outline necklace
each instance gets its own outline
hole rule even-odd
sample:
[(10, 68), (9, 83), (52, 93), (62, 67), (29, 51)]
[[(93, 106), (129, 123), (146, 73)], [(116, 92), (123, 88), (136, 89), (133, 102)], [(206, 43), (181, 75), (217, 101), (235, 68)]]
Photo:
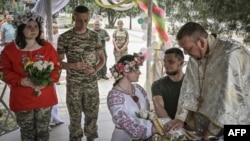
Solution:
[(197, 112), (199, 109), (200, 107), (201, 109), (201, 105), (203, 102), (202, 94), (203, 90), (203, 85), (205, 77), (206, 69), (208, 62), (208, 57), (207, 59), (203, 70), (203, 74), (201, 78), (200, 74), (200, 70), (199, 69), (201, 64), (201, 60), (198, 64), (198, 75), (199, 89), (199, 97), (197, 98), (198, 102), (198, 107)]
[(207, 66), (209, 62), (209, 59), (210, 61), (212, 55), (215, 50), (216, 50), (217, 46), (216, 47), (215, 46), (209, 55), (208, 53), (208, 56), (206, 58), (205, 66), (204, 66), (202, 78), (200, 75), (200, 70), (199, 70), (201, 63), (202, 65), (201, 59), (198, 63), (198, 74), (199, 90), (199, 97), (197, 98), (198, 102), (198, 107), (197, 111), (200, 109), (202, 104), (204, 100), (202, 97), (203, 87), (205, 77), (206, 73)]
[(118, 84), (116, 85), (120, 88), (125, 92), (131, 95), (132, 99), (136, 102), (138, 102), (139, 98), (134, 94), (134, 89), (132, 85), (131, 89), (132, 87), (132, 93), (128, 91), (123, 88)]

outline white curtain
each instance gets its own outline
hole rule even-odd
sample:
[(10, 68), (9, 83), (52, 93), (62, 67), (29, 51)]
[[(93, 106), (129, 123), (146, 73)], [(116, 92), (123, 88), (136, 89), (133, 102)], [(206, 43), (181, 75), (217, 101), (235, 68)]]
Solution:
[[(35, 5), (32, 9), (31, 11), (36, 13), (43, 17), (45, 22), (44, 26), (43, 24), (44, 33), (45, 33), (47, 34), (44, 34), (48, 36), (48, 40), (51, 42), (53, 42), (52, 31), (51, 32), (52, 28), (52, 22), (51, 20), (47, 20), (47, 12), (50, 11), (51, 11), (52, 16), (54, 14), (66, 6), (69, 2), (69, 0), (37, 0), (36, 4)], [(51, 2), (51, 10), (49, 9), (48, 8), (48, 2)]]
[[(47, 1), (45, 0), (37, 0), (36, 4), (35, 5), (31, 11), (38, 13), (40, 16), (45, 17), (46, 17), (46, 11), (47, 11), (46, 7), (47, 3), (46, 5)], [(54, 14), (66, 6), (69, 2), (69, 0), (51, 0), (52, 10), (52, 15)]]

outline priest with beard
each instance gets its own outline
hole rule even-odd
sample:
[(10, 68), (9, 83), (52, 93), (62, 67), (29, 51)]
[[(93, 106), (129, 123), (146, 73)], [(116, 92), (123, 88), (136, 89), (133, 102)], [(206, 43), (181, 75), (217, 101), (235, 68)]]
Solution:
[(190, 56), (188, 62), (180, 93), (176, 115), (174, 120), (172, 120), (167, 124), (166, 133), (170, 132), (172, 130), (177, 130), (183, 127), (185, 122), (191, 130), (205, 141), (211, 140), (211, 137), (223, 139), (224, 129), (224, 125), (250, 125), (250, 81), (250, 53), (246, 46), (238, 41), (226, 37), (218, 36), (215, 34), (209, 34), (203, 26), (198, 23), (192, 22), (188, 22), (180, 28), (176, 36), (177, 41), (179, 45), (184, 51), (184, 52)]

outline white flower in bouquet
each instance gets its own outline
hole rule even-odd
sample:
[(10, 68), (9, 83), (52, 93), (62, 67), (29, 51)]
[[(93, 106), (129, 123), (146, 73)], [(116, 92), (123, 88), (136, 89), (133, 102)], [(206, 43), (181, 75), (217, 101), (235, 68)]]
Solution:
[(39, 71), (42, 71), (44, 68), (42, 64), (43, 64), (43, 61), (39, 60), (40, 61), (34, 62), (33, 67), (37, 68)]
[(157, 115), (153, 112), (148, 112), (148, 117), (151, 121), (157, 118)]
[(148, 111), (144, 109), (141, 109), (138, 114), (139, 114), (139, 117), (142, 118), (147, 119), (148, 117)]
[(46, 70), (46, 69), (50, 66), (49, 70), (53, 70), (54, 69), (54, 65), (53, 62), (43, 61), (44, 60), (40, 60), (35, 62), (34, 62), (33, 66), (39, 70), (40, 71)]
[[(37, 86), (44, 86), (51, 85), (53, 82), (51, 77), (51, 73), (54, 68), (54, 64), (53, 62), (49, 62), (45, 60), (39, 60), (34, 62), (32, 61), (28, 58), (27, 57), (24, 63), (24, 67), (25, 71), (33, 84), (35, 84)], [(35, 96), (37, 96), (39, 94), (40, 90), (38, 90), (35, 88), (34, 87), (35, 91)]]
[(51, 71), (54, 70), (54, 63), (52, 62), (48, 62), (48, 65), (52, 66), (50, 68)]
[[(50, 64), (48, 63), (50, 62), (45, 61), (44, 62), (43, 66), (45, 70)], [(51, 71), (51, 68), (50, 69)]]
[(162, 126), (158, 120), (157, 116), (154, 112), (150, 112), (150, 111), (143, 109), (139, 109), (141, 110), (137, 113), (135, 114), (140, 118), (144, 118), (142, 119), (150, 120), (152, 122), (156, 129), (159, 133), (160, 135), (164, 135), (163, 127)]
[(137, 114), (138, 117), (146, 119), (153, 120), (157, 118), (156, 114), (153, 112), (151, 112), (145, 109), (140, 109), (140, 110)]

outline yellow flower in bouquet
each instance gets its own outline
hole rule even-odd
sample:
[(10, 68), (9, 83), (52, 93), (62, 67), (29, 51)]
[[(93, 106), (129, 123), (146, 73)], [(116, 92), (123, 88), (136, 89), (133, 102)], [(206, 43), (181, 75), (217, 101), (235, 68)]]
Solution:
[[(32, 83), (37, 86), (44, 86), (51, 85), (53, 82), (51, 78), (51, 73), (54, 68), (54, 64), (53, 62), (49, 62), (45, 60), (39, 60), (34, 62), (30, 60), (27, 58), (24, 63), (24, 69)], [(35, 96), (39, 96), (38, 95), (40, 91), (35, 88)]]

